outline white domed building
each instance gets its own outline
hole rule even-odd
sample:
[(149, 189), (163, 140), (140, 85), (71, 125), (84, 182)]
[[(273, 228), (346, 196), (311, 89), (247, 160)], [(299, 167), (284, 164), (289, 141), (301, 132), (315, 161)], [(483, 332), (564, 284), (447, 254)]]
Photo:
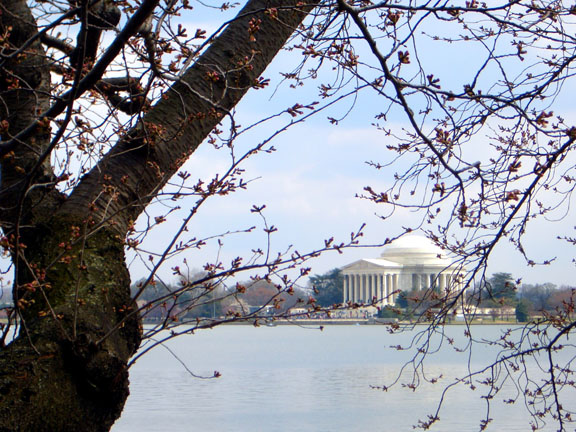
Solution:
[(453, 286), (456, 281), (457, 271), (451, 260), (447, 258), (445, 253), (425, 236), (407, 235), (396, 240), (385, 249), (379, 258), (371, 259), (362, 259), (341, 268), (344, 281), (343, 287), (344, 303), (350, 302), (357, 303), (372, 303), (378, 306), (394, 305), (398, 290), (407, 291), (435, 288), (443, 292)]

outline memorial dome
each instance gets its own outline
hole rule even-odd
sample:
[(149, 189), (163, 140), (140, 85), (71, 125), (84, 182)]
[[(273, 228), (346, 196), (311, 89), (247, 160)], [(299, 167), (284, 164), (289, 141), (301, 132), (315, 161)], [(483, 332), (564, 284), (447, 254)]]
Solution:
[(381, 254), (381, 258), (390, 261), (403, 264), (436, 265), (446, 266), (451, 262), (446, 259), (444, 251), (434, 244), (431, 240), (426, 237), (417, 235), (406, 235), (392, 242)]

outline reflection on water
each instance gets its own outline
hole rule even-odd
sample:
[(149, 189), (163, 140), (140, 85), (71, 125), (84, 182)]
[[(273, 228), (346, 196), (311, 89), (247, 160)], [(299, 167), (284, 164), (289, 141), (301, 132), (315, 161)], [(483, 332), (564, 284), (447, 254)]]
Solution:
[[(113, 432), (140, 432), (168, 430), (174, 432), (197, 430), (214, 432), (261, 431), (346, 432), (385, 431), (409, 431), (418, 419), (434, 412), (442, 390), (456, 376), (465, 375), (469, 360), (473, 365), (488, 359), (495, 349), (475, 346), (473, 359), (444, 347), (426, 363), (425, 371), (431, 376), (443, 376), (437, 385), (425, 384), (416, 391), (400, 386), (384, 391), (372, 387), (391, 384), (412, 353), (390, 349), (391, 345), (406, 344), (410, 339), (409, 334), (391, 335), (382, 326), (328, 326), (322, 332), (291, 326), (255, 328), (248, 326), (225, 326), (170, 341), (170, 347), (195, 374), (211, 376), (215, 370), (223, 374), (219, 379), (203, 380), (190, 376), (168, 351), (160, 347), (143, 357), (131, 370), (131, 394), (122, 417), (114, 427)], [(484, 389), (471, 390), (459, 385), (448, 393), (438, 424), (430, 430), (446, 432), (478, 431), (481, 420), (486, 416), (486, 402), (481, 396)], [(515, 396), (517, 390), (511, 385), (496, 398), (489, 414), (495, 421), (488, 430), (513, 432), (529, 430), (529, 418), (521, 405), (503, 405), (500, 401)], [(498, 326), (483, 326), (476, 329), (489, 337), (503, 331)], [(450, 329), (458, 344), (464, 344), (463, 327), (454, 326)], [(408, 371), (403, 377), (403, 382), (411, 382)]]

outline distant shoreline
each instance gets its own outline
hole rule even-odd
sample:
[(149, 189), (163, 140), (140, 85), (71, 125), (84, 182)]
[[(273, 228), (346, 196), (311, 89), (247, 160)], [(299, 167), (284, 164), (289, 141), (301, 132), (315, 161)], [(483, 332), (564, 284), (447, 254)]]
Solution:
[[(385, 319), (387, 318), (353, 319), (291, 319), (281, 318), (268, 320), (260, 318), (256, 320), (245, 320), (222, 323), (221, 325), (242, 325), (262, 327), (270, 327), (291, 325), (300, 326), (319, 326), (366, 325), (398, 325), (402, 326), (411, 325), (426, 325), (430, 323), (426, 322), (404, 321)], [(514, 321), (498, 320), (494, 321), (490, 320), (480, 320), (476, 319), (470, 322), (460, 321), (453, 321), (444, 324), (445, 326), (482, 325), (521, 325), (527, 323), (521, 323)], [(151, 322), (144, 324), (155, 324)]]
[[(425, 322), (399, 321), (379, 318), (369, 319), (288, 319), (283, 318), (267, 320), (262, 319), (230, 322), (219, 325), (248, 325), (253, 326), (255, 325), (265, 327), (265, 326), (272, 327), (282, 325), (324, 326), (331, 325), (390, 325), (394, 324), (403, 325), (422, 325), (429, 324)], [(475, 319), (470, 322), (460, 321), (452, 321), (443, 325), (454, 325), (458, 326), (465, 325), (497, 325), (526, 324), (510, 321), (498, 320), (494, 321), (490, 320), (481, 320)], [(0, 324), (4, 325), (8, 324), (8, 320), (0, 317)], [(148, 321), (144, 321), (143, 324), (148, 325), (153, 325), (158, 323)], [(190, 323), (184, 323), (181, 325), (190, 325)]]

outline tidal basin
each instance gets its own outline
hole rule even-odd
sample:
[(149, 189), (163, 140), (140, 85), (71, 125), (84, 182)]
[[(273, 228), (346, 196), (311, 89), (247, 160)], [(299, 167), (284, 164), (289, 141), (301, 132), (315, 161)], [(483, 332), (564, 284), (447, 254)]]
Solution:
[[(398, 351), (389, 346), (408, 344), (414, 333), (391, 335), (385, 326), (326, 326), (322, 331), (295, 326), (257, 327), (237, 325), (205, 330), (170, 341), (167, 346), (178, 358), (162, 347), (158, 347), (140, 359), (131, 370), (131, 394), (121, 418), (113, 428), (112, 432), (193, 431), (228, 432), (250, 431), (321, 432), (409, 431), (421, 419), (434, 412), (442, 390), (456, 376), (464, 375), (469, 368), (489, 361), (495, 350), (482, 345), (474, 348), (472, 358), (444, 346), (426, 361), (425, 370), (431, 377), (440, 377), (437, 384), (425, 383), (415, 391), (399, 384), (387, 391), (380, 389), (394, 382), (403, 365), (414, 355), (413, 351)], [(439, 421), (430, 430), (446, 432), (479, 431), (480, 423), (486, 416), (485, 388), (480, 386), (474, 391), (464, 386), (457, 386), (447, 394)], [(512, 406), (501, 401), (516, 394), (516, 389), (511, 386), (493, 399), (489, 416), (493, 421), (486, 430), (516, 432), (531, 430), (522, 399)], [(496, 338), (507, 327), (484, 325), (472, 327), (475, 337)], [(464, 342), (465, 326), (458, 325), (445, 328), (457, 345)], [(196, 375), (212, 376), (216, 370), (222, 376), (212, 379), (195, 378), (183, 367), (179, 359)], [(400, 383), (410, 382), (411, 375), (405, 370)], [(548, 425), (543, 431), (556, 431), (556, 425)]]

